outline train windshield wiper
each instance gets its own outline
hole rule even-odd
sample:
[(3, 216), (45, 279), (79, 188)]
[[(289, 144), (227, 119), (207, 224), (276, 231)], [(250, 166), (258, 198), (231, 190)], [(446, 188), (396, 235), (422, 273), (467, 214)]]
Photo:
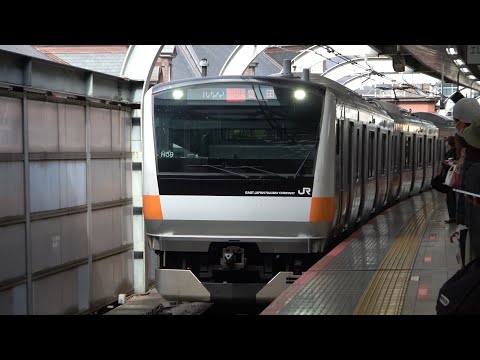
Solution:
[(188, 165), (186, 166), (199, 167), (208, 167), (212, 168), (225, 172), (240, 176), (246, 178), (248, 178), (249, 177), (243, 174), (227, 170), (223, 168), (217, 166), (205, 164), (199, 164), (197, 165)]
[(252, 169), (256, 171), (257, 171), (269, 174), (284, 178), (287, 178), (287, 176), (282, 175), (272, 172), (268, 171), (258, 168), (250, 166), (238, 166), (236, 167), (228, 167), (227, 169), (243, 168), (247, 168)]
[(307, 155), (304, 159), (293, 177), (295, 179), (298, 175), (303, 167), (307, 160), (310, 156), (313, 151), (313, 150), (317, 148), (317, 143), (315, 143), (308, 153)]

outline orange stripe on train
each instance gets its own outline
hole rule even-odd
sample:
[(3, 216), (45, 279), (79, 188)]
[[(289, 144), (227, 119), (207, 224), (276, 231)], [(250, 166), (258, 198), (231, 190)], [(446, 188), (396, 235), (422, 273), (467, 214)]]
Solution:
[(312, 197), (311, 202), (310, 218), (309, 222), (331, 222), (334, 220), (335, 206), (335, 197)]
[(143, 206), (144, 218), (148, 220), (161, 220), (163, 219), (163, 215), (161, 207), (160, 199), (160, 195), (143, 195)]

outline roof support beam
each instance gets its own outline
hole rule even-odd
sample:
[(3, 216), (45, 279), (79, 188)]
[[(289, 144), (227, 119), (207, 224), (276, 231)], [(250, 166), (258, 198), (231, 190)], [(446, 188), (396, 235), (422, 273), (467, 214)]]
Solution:
[(238, 45), (229, 57), (220, 71), (219, 75), (242, 75), (243, 73), (254, 59), (262, 52), (270, 46), (268, 45)]
[[(143, 98), (149, 87), (151, 75), (157, 59), (164, 45), (130, 45), (121, 70), (121, 77), (143, 81), (143, 87), (137, 95), (141, 98), (141, 109), (133, 111), (133, 118), (139, 118), (141, 122), (132, 125), (131, 138), (132, 160), (137, 168), (132, 170), (132, 197), (133, 207), (141, 210), (143, 206), (143, 109), (144, 105)], [(145, 239), (143, 211), (139, 211), (133, 214), (132, 228), (133, 234), (133, 254), (134, 252), (133, 267), (134, 293), (143, 293), (148, 290), (149, 278), (147, 263), (147, 258), (151, 258), (152, 254)]]

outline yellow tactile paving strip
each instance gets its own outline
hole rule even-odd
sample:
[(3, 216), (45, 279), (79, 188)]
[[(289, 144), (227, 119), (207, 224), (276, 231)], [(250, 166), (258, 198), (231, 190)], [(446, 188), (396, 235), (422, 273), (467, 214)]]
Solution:
[(354, 315), (400, 315), (402, 310), (403, 303), (414, 262), (429, 220), (436, 206), (436, 198), (435, 198), (418, 212), (409, 220), (409, 224), (397, 235), (391, 248), (380, 265), (363, 294), (354, 312)]

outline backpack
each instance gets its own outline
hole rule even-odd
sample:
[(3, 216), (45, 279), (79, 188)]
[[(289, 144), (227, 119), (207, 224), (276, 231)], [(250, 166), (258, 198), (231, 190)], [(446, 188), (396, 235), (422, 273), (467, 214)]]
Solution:
[(451, 188), (451, 187), (445, 184), (446, 176), (442, 174), (438, 175), (432, 179), (431, 184), (432, 188), (442, 193), (447, 193)]
[(436, 309), (437, 315), (464, 314), (480, 314), (480, 258), (477, 258), (469, 263), (457, 272), (449, 279), (448, 279), (440, 289), (437, 299)]

